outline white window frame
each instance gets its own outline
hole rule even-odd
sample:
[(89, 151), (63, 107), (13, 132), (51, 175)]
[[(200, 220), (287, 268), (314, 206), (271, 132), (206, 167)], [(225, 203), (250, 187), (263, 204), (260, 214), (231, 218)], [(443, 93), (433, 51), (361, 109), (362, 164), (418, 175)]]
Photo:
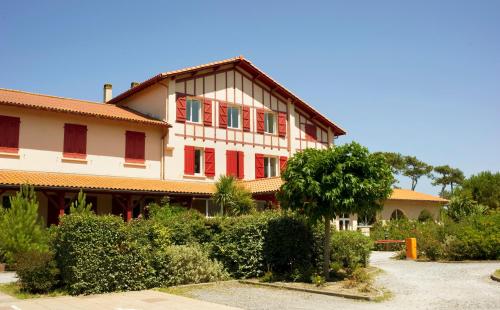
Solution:
[[(201, 123), (202, 119), (201, 110), (202, 103), (201, 105), (201, 100), (193, 98), (188, 98), (186, 102), (186, 121), (194, 123)], [(194, 101), (198, 102), (198, 121), (193, 121), (193, 113), (192, 102), (194, 102)], [(190, 106), (191, 108), (189, 109), (188, 107)]]
[[(228, 106), (227, 109), (227, 128), (238, 129), (242, 128), (241, 127), (241, 111), (242, 111), (241, 107), (237, 106)], [(239, 110), (238, 111), (238, 126), (236, 127), (234, 126), (233, 121), (233, 116), (231, 112), (235, 109)]]
[(346, 213), (342, 213), (339, 218), (339, 230), (350, 230), (351, 221), (350, 216), (350, 215)]
[[(204, 156), (205, 156), (203, 148), (195, 148), (194, 151), (195, 151), (194, 166), (194, 175), (195, 175), (199, 176), (204, 175)], [(199, 169), (200, 167), (200, 172), (196, 172), (196, 158), (197, 158), (196, 154), (198, 150), (200, 152), (199, 159), (200, 157)]]
[[(279, 176), (279, 168), (278, 170), (279, 161), (278, 157), (272, 156), (264, 156), (264, 177), (267, 178), (275, 177)], [(272, 168), (271, 160), (274, 160), (275, 164), (274, 165), (275, 170), (275, 174), (273, 177), (271, 174), (272, 171), (271, 166)], [(269, 164), (266, 164), (266, 160), (267, 162)]]
[[(264, 115), (264, 131), (265, 133), (274, 134), (276, 131), (276, 114), (272, 112), (265, 112)], [(269, 130), (269, 116), (272, 120), (272, 124), (273, 126), (272, 130)]]

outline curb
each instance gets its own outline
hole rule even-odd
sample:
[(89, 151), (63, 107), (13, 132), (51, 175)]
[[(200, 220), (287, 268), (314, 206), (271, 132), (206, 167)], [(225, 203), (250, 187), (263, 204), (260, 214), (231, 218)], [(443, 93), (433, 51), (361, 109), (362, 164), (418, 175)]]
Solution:
[(240, 283), (244, 284), (248, 284), (258, 286), (270, 287), (290, 290), (297, 291), (305, 292), (309, 293), (326, 295), (338, 297), (342, 297), (344, 298), (357, 300), (374, 301), (378, 298), (383, 297), (383, 293), (373, 297), (369, 296), (365, 296), (345, 293), (333, 292), (321, 290), (304, 288), (291, 287), (284, 285), (269, 283), (258, 282), (246, 280), (239, 280)]
[(499, 282), (500, 282), (500, 277), (496, 276), (495, 274), (491, 274), (491, 276), (490, 276), (492, 280)]

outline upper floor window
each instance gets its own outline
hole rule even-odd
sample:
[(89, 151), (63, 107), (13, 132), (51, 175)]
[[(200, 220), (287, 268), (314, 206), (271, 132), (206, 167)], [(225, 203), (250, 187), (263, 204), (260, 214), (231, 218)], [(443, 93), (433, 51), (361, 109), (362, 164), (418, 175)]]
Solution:
[(235, 128), (235, 129), (239, 128), (240, 116), (240, 108), (235, 106), (228, 106), (227, 109), (227, 127), (230, 128)]
[(145, 163), (145, 133), (143, 132), (130, 131), (126, 131), (125, 156), (125, 161), (129, 163)]
[(85, 125), (69, 124), (65, 124), (64, 129), (64, 135), (63, 156), (71, 158), (86, 158), (87, 134), (87, 128)]
[(267, 133), (271, 133), (271, 134), (275, 132), (275, 114), (270, 112), (265, 112), (264, 117), (264, 131)]
[(19, 148), (19, 138), (20, 118), (16, 117), (6, 116), (0, 115), (0, 152), (17, 153)]
[(277, 165), (277, 158), (275, 157), (264, 157), (264, 176), (265, 178), (278, 176), (277, 175), (277, 170), (278, 172)]
[(199, 148), (192, 146), (184, 146), (184, 171), (185, 175), (203, 175), (210, 177), (215, 176), (215, 152), (214, 148)]
[(196, 123), (200, 122), (200, 114), (201, 104), (199, 100), (193, 99), (189, 99), (187, 100), (186, 109), (186, 119), (187, 121), (196, 122)]
[(305, 126), (306, 138), (312, 140), (316, 140), (317, 138), (317, 130), (315, 125), (313, 124), (306, 124)]

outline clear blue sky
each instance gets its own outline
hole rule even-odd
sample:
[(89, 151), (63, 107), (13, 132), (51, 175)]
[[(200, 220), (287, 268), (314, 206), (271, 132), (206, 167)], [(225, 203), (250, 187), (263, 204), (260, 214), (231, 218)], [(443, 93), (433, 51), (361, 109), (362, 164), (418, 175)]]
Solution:
[[(209, 62), (242, 54), (347, 130), (349, 135), (336, 141), (343, 143), (355, 140), (367, 146), (373, 151), (392, 151), (414, 155), (432, 165), (448, 164), (461, 169), (468, 175), (484, 170), (500, 171), (500, 1), (368, 1), (286, 1), (279, 3), (275, 1), (114, 1), (2, 1), (0, 8), (0, 87), (100, 101), (103, 83), (112, 82), (115, 95), (129, 87), (131, 81), (141, 81), (160, 72)], [(431, 186), (429, 180), (422, 179), (416, 189), (435, 194), (439, 189)], [(401, 185), (407, 187), (409, 182), (402, 180)]]

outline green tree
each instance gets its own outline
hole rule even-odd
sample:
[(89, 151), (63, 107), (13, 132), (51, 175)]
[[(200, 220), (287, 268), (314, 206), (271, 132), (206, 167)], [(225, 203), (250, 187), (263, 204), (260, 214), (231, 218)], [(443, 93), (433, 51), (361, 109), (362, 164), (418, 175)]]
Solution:
[(368, 149), (353, 141), (352, 143), (323, 150), (307, 149), (294, 155), (287, 163), (287, 168), (282, 175), (284, 182), (278, 195), (281, 205), (285, 209), (296, 210), (304, 214), (314, 223), (322, 220), (324, 224), (324, 242), (323, 271), (325, 278), (329, 277), (331, 237), (331, 220), (341, 213), (361, 213), (370, 208), (381, 208), (381, 202), (390, 195), (393, 178), (390, 167), (382, 156), (369, 153)]
[(71, 203), (70, 208), (70, 214), (83, 214), (92, 213), (92, 203), (86, 203), (86, 193), (85, 195), (81, 189), (77, 197), (77, 200)]
[[(405, 168), (405, 164), (404, 155), (403, 157), (400, 153), (392, 152), (376, 152), (375, 154), (383, 156), (386, 161), (390, 166), (392, 172), (394, 176), (403, 174), (402, 173), (404, 168)], [(394, 179), (394, 183), (398, 183), (397, 179), (395, 177)]]
[(458, 192), (459, 194), (470, 195), (472, 199), (476, 201), (480, 204), (486, 205), (491, 209), (500, 209), (500, 172), (493, 173), (489, 171), (484, 171), (477, 174), (478, 175), (473, 175), (464, 181), (461, 188)]
[(404, 162), (405, 166), (404, 166), (402, 174), (410, 178), (412, 182), (411, 189), (415, 190), (417, 183), (419, 178), (423, 176), (430, 176), (431, 170), (432, 172), (433, 167), (419, 160), (414, 156), (404, 156)]
[(452, 168), (448, 165), (443, 165), (441, 166), (437, 166), (433, 169), (435, 174), (432, 175), (433, 182), (431, 183), (435, 186), (441, 186), (440, 196), (441, 195), (442, 197), (445, 191), (447, 185), (448, 186), (450, 182), (450, 177), (452, 170)]
[(454, 191), (454, 185), (462, 185), (465, 179), (463, 172), (460, 169), (456, 168), (452, 168), (449, 181), (451, 192), (452, 195)]
[(33, 187), (28, 185), (22, 185), (16, 195), (10, 198), (10, 208), (4, 211), (0, 219), (0, 252), (4, 251), (7, 262), (13, 262), (15, 255), (19, 253), (34, 250), (48, 250), (47, 239), (47, 234), (43, 222), (38, 214), (38, 203), (35, 192)]

